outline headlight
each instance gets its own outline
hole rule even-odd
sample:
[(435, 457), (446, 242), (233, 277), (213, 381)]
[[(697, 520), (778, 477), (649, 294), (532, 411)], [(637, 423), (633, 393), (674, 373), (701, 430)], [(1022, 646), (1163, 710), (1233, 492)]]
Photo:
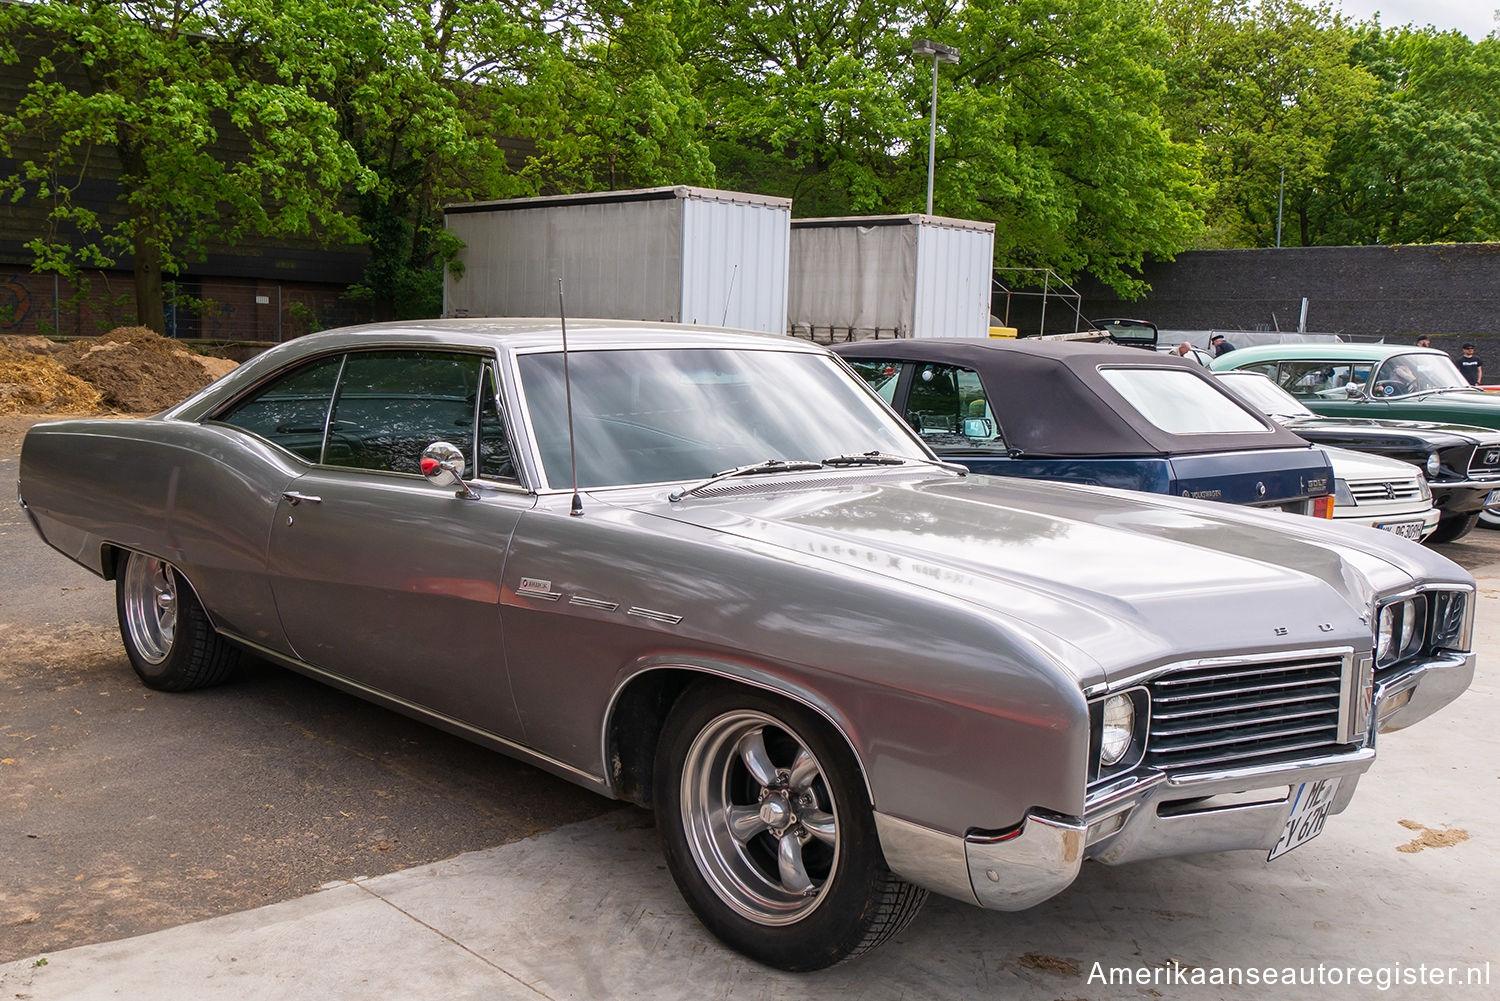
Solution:
[(1437, 452), (1430, 452), (1427, 458), (1425, 466), (1425, 470), (1427, 477), (1434, 478), (1440, 475), (1441, 471), (1441, 460)]
[(1431, 646), (1435, 650), (1469, 651), (1472, 644), (1472, 608), (1471, 595), (1466, 591), (1435, 591), (1428, 595), (1433, 608)]
[(1431, 489), (1426, 479), (1419, 479), (1418, 484), (1420, 495), (1424, 501), (1431, 502)]
[(1336, 506), (1343, 505), (1354, 505), (1354, 500), (1351, 492), (1346, 482), (1341, 479), (1335, 479), (1334, 497)]
[(1426, 598), (1421, 595), (1387, 603), (1380, 609), (1376, 631), (1376, 668), (1384, 667), (1398, 662), (1420, 651), (1423, 644), (1426, 618)]
[(1133, 699), (1127, 693), (1109, 696), (1104, 705), (1102, 737), (1100, 750), (1101, 764), (1107, 767), (1115, 765), (1125, 758), (1131, 747), (1135, 725), (1135, 712)]

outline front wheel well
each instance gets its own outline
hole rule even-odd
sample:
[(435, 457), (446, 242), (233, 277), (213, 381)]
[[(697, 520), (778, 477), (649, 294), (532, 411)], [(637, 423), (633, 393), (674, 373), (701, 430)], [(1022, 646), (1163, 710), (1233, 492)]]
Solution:
[(609, 778), (617, 797), (647, 808), (652, 807), (652, 777), (659, 739), (668, 713), (683, 691), (693, 682), (706, 676), (698, 672), (682, 669), (659, 669), (646, 672), (630, 680), (617, 697), (609, 720), (605, 748)]

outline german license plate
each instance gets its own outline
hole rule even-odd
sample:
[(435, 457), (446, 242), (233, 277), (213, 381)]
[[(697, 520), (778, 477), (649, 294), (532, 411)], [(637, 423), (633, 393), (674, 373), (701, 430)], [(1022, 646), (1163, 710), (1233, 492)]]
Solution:
[(1425, 524), (1421, 521), (1408, 521), (1404, 522), (1388, 523), (1377, 525), (1379, 529), (1396, 534), (1408, 539), (1420, 541)]
[(1337, 792), (1340, 780), (1336, 777), (1297, 785), (1292, 792), (1293, 806), (1279, 841), (1269, 852), (1267, 860), (1273, 860), (1318, 836), (1322, 831), (1328, 814)]

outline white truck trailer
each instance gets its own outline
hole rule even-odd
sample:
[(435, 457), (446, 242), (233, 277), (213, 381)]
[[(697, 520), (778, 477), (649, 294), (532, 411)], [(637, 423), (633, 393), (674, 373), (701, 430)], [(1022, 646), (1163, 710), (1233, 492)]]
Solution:
[(684, 186), (626, 191), (513, 199), (450, 205), (445, 208), (446, 227), (466, 245), (460, 255), (461, 273), (444, 277), (444, 314), (448, 316), (555, 316), (558, 310), (558, 279), (563, 278), (567, 312), (569, 316), (696, 323), (778, 333), (787, 332), (790, 199)]
[(788, 316), (790, 333), (824, 342), (881, 337), (986, 337), (989, 332), (993, 275), (994, 224), (924, 215), (792, 219)]

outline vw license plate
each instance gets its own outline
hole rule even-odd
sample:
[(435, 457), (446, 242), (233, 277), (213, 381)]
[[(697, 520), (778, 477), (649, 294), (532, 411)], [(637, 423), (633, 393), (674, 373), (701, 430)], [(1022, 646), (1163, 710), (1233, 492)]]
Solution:
[(1406, 522), (1388, 523), (1377, 525), (1379, 529), (1393, 533), (1412, 540), (1421, 541), (1424, 523), (1420, 521), (1408, 521)]
[(1292, 792), (1293, 806), (1279, 841), (1269, 852), (1267, 860), (1273, 860), (1311, 840), (1321, 833), (1341, 780), (1336, 777), (1296, 786)]

